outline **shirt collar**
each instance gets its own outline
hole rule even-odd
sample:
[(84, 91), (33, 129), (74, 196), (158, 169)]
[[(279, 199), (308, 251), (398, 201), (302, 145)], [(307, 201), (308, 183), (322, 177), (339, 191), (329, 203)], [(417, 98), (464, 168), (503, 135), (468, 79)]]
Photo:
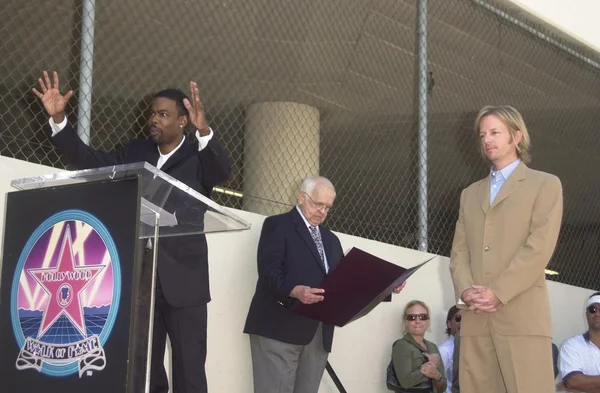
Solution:
[(499, 173), (501, 174), (505, 181), (507, 179), (521, 162), (521, 161), (522, 160), (518, 159), (513, 162), (504, 168), (498, 171), (493, 171), (495, 170), (491, 169), (491, 175), (493, 178)]
[[(310, 224), (305, 217), (299, 205), (297, 203), (296, 208), (297, 210), (305, 223), (305, 224), (307, 227), (308, 228), (312, 227), (313, 225)], [(318, 229), (318, 226), (317, 227)]]
[(184, 135), (179, 145), (170, 152), (166, 154), (162, 154), (158, 145), (157, 146), (157, 147), (160, 157), (162, 157), (165, 161), (173, 155), (183, 144), (185, 140), (185, 135)]

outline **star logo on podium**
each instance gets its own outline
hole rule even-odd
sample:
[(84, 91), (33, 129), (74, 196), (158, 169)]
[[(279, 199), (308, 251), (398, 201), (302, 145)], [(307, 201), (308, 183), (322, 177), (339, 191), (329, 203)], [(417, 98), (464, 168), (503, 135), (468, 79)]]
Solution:
[(47, 304), (44, 311), (37, 337), (42, 337), (63, 314), (83, 336), (87, 337), (86, 328), (81, 295), (88, 285), (94, 281), (99, 273), (104, 269), (103, 265), (76, 266), (72, 245), (71, 228), (67, 226), (64, 233), (56, 267), (48, 269), (28, 269), (29, 273), (38, 283), (48, 296)]

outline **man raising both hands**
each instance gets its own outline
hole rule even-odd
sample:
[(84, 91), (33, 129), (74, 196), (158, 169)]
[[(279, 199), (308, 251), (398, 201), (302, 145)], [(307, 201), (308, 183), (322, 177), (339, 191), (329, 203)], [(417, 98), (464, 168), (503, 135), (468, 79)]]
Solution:
[[(39, 80), (41, 92), (34, 88), (33, 92), (42, 102), (50, 118), (51, 139), (74, 168), (85, 169), (139, 162), (147, 162), (209, 198), (213, 187), (227, 180), (230, 174), (230, 165), (228, 156), (207, 123), (196, 83), (190, 82), (192, 98), (191, 102), (181, 90), (175, 89), (162, 90), (155, 94), (151, 106), (148, 121), (149, 139), (133, 139), (120, 151), (104, 152), (93, 149), (81, 141), (74, 128), (68, 122), (65, 112), (66, 106), (74, 92), (70, 91), (64, 95), (60, 94), (58, 73), (53, 72), (53, 84), (45, 71)], [(150, 393), (167, 393), (169, 388), (163, 362), (167, 333), (172, 343), (173, 393), (202, 393), (208, 391), (204, 366), (206, 358), (207, 304), (210, 300), (208, 269), (207, 243), (204, 234), (160, 239), (158, 250), (158, 274), (155, 289), (155, 304)], [(188, 138), (183, 134), (187, 125), (194, 128), (194, 136)]]

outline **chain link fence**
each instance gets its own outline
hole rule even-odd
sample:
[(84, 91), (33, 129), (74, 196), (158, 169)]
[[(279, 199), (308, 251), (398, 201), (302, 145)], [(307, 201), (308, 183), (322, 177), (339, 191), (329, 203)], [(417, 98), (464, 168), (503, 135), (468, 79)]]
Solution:
[[(198, 83), (209, 123), (232, 157), (233, 175), (213, 197), (219, 204), (271, 215), (292, 208), (298, 182), (307, 175), (321, 174), (333, 180), (339, 196), (327, 222), (333, 230), (411, 248), (426, 246), (430, 252), (449, 256), (461, 189), (486, 175), (488, 170), (478, 155), (472, 130), (475, 114), (485, 104), (510, 104), (522, 112), (533, 139), (533, 167), (559, 175), (563, 183), (565, 202), (564, 223), (557, 251), (549, 267), (560, 274), (548, 278), (587, 288), (600, 288), (600, 270), (594, 267), (600, 255), (600, 205), (595, 198), (600, 194), (598, 125), (600, 121), (600, 70), (598, 54), (564, 41), (499, 3), (474, 0), (430, 0), (420, 19), (417, 0), (215, 0), (158, 2), (154, 0), (41, 1), (0, 0), (4, 18), (0, 31), (0, 154), (63, 169), (67, 165), (46, 137), (47, 117), (32, 90), (43, 70), (59, 72), (63, 91), (74, 89), (68, 119), (81, 127), (89, 120), (90, 145), (103, 150), (118, 149), (131, 138), (144, 137), (149, 98), (153, 92), (170, 86), (187, 90), (190, 79)], [(426, 43), (426, 63), (418, 55)], [(426, 129), (419, 118), (427, 118)]]

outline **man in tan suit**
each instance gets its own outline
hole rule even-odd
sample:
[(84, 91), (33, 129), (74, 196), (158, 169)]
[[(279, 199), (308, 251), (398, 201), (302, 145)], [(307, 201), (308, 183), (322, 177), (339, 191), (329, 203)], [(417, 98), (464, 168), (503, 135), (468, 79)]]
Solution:
[(530, 138), (523, 120), (518, 111), (509, 106), (487, 107), (480, 110), (475, 123), (475, 135), (479, 138), (481, 153), (491, 165), (490, 175), (466, 188), (461, 194), (460, 209), (452, 248), (450, 269), (458, 305), (467, 309), (462, 318), (459, 374), (461, 393), (549, 393), (554, 391), (551, 343), (551, 319), (544, 270), (552, 255), (558, 238), (562, 215), (562, 187), (559, 179), (554, 175), (530, 169), (526, 165), (530, 160)]

